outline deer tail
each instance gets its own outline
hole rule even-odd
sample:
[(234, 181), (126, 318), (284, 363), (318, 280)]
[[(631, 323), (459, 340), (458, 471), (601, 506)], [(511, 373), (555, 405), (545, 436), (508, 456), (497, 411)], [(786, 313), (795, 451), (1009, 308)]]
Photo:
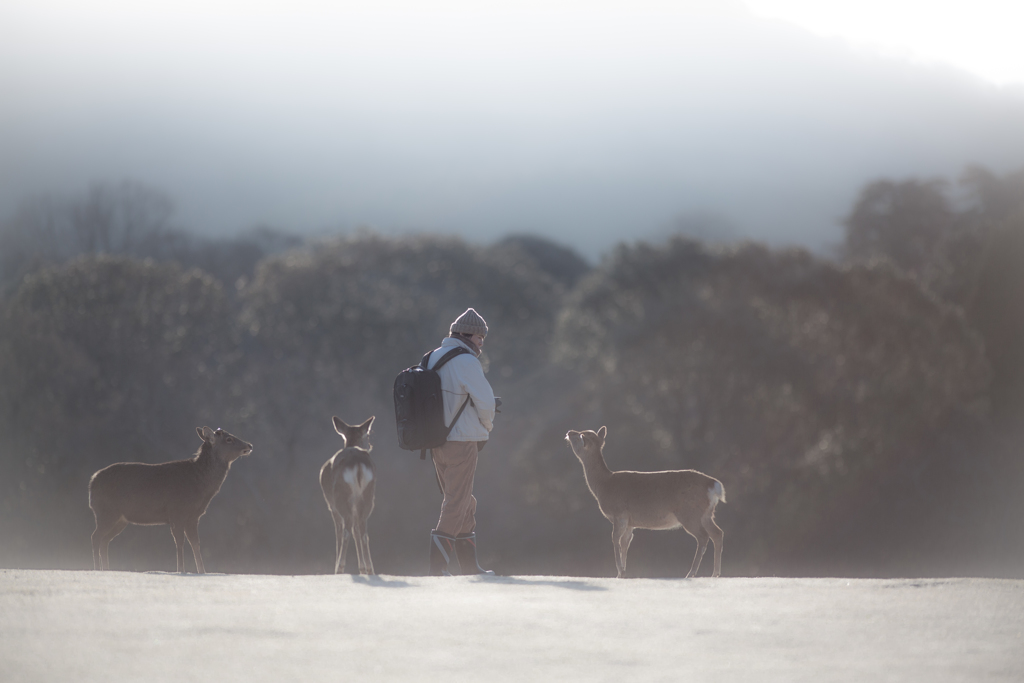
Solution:
[(726, 503), (727, 501), (723, 485), (719, 481), (715, 480), (712, 486), (708, 490), (708, 496), (712, 508), (719, 502)]
[(352, 467), (345, 469), (342, 474), (344, 480), (354, 492), (361, 494), (363, 490), (373, 478), (373, 472), (363, 464), (359, 463)]

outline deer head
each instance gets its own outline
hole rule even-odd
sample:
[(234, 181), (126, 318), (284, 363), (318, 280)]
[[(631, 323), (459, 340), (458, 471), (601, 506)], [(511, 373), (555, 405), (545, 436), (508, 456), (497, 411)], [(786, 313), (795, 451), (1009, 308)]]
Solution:
[(358, 447), (367, 450), (373, 450), (369, 440), (370, 429), (375, 417), (373, 416), (358, 426), (350, 426), (335, 415), (332, 419), (336, 432), (343, 437), (345, 443), (345, 447)]
[(211, 449), (216, 456), (229, 463), (241, 456), (248, 456), (252, 451), (252, 445), (219, 428), (215, 430), (205, 426), (196, 428), (199, 436)]
[(580, 431), (570, 430), (567, 432), (566, 439), (569, 443), (574, 453), (581, 461), (588, 456), (600, 456), (607, 434), (607, 428), (603, 426), (596, 432), (590, 430)]

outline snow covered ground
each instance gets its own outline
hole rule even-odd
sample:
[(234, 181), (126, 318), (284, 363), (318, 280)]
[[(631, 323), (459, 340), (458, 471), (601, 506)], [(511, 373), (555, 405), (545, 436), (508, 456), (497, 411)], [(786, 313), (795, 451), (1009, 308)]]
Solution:
[(737, 578), (681, 580), (615, 579), (530, 576), (483, 578), (221, 575), (29, 570), (0, 570), (0, 681), (111, 682), (263, 681), (312, 683), (322, 681), (706, 681), (710, 682), (887, 681), (1024, 681), (1024, 581), (975, 579), (883, 580)]

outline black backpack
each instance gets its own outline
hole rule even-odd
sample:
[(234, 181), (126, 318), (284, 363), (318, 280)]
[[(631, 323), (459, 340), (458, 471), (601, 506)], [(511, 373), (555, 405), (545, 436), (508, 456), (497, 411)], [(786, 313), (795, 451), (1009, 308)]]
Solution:
[(444, 354), (431, 369), (426, 367), (432, 351), (425, 354), (420, 363), (401, 372), (396, 378), (393, 390), (398, 438), (400, 448), (411, 451), (420, 450), (420, 458), (425, 459), (426, 450), (438, 447), (446, 443), (448, 435), (470, 400), (468, 396), (450, 425), (446, 426), (444, 420), (444, 406), (440, 376), (437, 371), (446, 363), (457, 355), (471, 352), (458, 346)]

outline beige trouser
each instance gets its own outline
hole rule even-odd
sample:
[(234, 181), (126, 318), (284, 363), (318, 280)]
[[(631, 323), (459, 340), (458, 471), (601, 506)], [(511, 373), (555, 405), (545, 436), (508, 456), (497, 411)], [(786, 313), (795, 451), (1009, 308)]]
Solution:
[(452, 536), (473, 532), (476, 526), (475, 515), (477, 502), (472, 493), (476, 466), (478, 461), (478, 446), (476, 442), (459, 442), (449, 441), (440, 447), (432, 449), (432, 457), (443, 494), (442, 510), (435, 531)]

